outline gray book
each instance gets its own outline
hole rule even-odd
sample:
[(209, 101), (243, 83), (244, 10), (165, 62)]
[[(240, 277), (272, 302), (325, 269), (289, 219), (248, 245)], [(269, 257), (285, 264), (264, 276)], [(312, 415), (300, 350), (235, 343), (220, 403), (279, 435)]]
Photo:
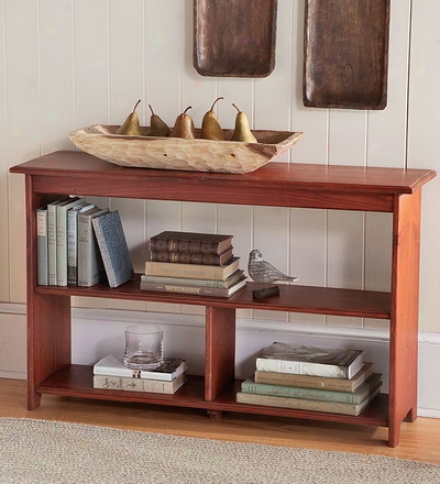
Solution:
[(37, 281), (38, 285), (48, 285), (48, 241), (47, 236), (48, 232), (47, 219), (47, 205), (36, 209), (37, 237)]
[(57, 216), (56, 206), (61, 203), (70, 198), (68, 197), (64, 197), (48, 204), (47, 223), (47, 227), (48, 235), (47, 233), (48, 243), (48, 285), (57, 285), (57, 264), (56, 249), (57, 251), (56, 242), (56, 214)]
[(67, 285), (77, 285), (78, 279), (77, 263), (78, 259), (78, 214), (89, 210), (95, 207), (93, 203), (82, 206), (77, 206), (67, 211)]
[(58, 286), (67, 286), (67, 214), (69, 210), (76, 206), (84, 205), (88, 202), (83, 198), (75, 197), (67, 200), (61, 203), (56, 206), (56, 282)]
[(78, 286), (90, 287), (98, 283), (102, 280), (104, 273), (102, 261), (92, 226), (92, 219), (101, 216), (109, 211), (108, 207), (103, 209), (96, 207), (78, 215)]
[(92, 220), (93, 227), (107, 277), (110, 287), (117, 287), (131, 279), (133, 274), (133, 268), (129, 250), (126, 240), (119, 212), (116, 210), (105, 214)]

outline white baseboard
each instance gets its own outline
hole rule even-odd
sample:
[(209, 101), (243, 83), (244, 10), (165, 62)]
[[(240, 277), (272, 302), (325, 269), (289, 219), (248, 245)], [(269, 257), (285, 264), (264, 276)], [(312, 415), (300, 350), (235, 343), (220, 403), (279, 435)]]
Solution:
[[(200, 315), (161, 313), (147, 313), (135, 311), (72, 308), (72, 359), (74, 363), (92, 364), (107, 353), (123, 353), (123, 329), (134, 322), (153, 322), (164, 326), (164, 346), (169, 355), (188, 359), (190, 374), (203, 374), (205, 334), (204, 317)], [(238, 318), (236, 338), (236, 373), (238, 378), (244, 378), (253, 373), (255, 355), (259, 350), (273, 341), (280, 340), (332, 347), (356, 347), (364, 350), (366, 360), (374, 362), (376, 371), (383, 373), (385, 392), (388, 384), (388, 331), (353, 328), (341, 328), (311, 324), (288, 323), (284, 321), (262, 320)], [(0, 378), (26, 379), (26, 360), (25, 305), (0, 303)], [(440, 361), (440, 333), (420, 332), (419, 337), (419, 403), (418, 414), (425, 417), (440, 418), (440, 387), (431, 383), (436, 380)]]

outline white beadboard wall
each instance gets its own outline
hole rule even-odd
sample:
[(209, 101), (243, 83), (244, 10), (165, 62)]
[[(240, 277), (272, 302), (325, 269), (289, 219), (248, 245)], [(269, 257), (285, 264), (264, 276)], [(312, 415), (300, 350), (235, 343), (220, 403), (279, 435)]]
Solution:
[[(138, 109), (142, 124), (149, 124), (149, 103), (169, 125), (189, 104), (196, 126), (217, 96), (226, 98), (218, 104), (218, 116), (223, 127), (232, 127), (235, 115), (232, 101), (247, 113), (253, 128), (304, 131), (306, 136), (278, 161), (308, 163), (431, 168), (440, 170), (440, 151), (438, 142), (440, 103), (440, 35), (437, 24), (440, 13), (438, 0), (391, 0), (388, 101), (385, 111), (334, 110), (305, 108), (302, 103), (302, 83), (304, 0), (278, 0), (276, 66), (273, 73), (265, 79), (213, 78), (199, 76), (192, 65), (193, 1), (187, 0), (0, 0), (0, 224), (5, 228), (0, 235), (0, 374), (24, 373), (24, 320), (22, 314), (25, 301), (25, 250), (24, 177), (8, 174), (9, 167), (40, 155), (62, 149), (75, 149), (66, 136), (70, 130), (92, 124), (120, 124), (138, 99), (143, 99)], [(299, 276), (304, 284), (388, 290), (390, 285), (391, 218), (384, 214), (116, 199), (99, 200), (120, 211), (137, 272), (142, 270), (145, 257), (145, 242), (156, 232), (169, 229), (234, 233), (235, 252), (242, 257), (244, 269), (250, 249), (259, 247), (267, 259), (286, 272)], [(376, 341), (386, 340), (387, 322), (382, 321), (244, 310), (239, 312), (240, 324), (237, 353), (242, 362), (257, 348), (276, 331), (295, 334), (313, 331), (330, 339), (331, 331), (343, 331), (346, 338), (365, 340), (373, 333), (381, 335)], [(440, 283), (439, 177), (424, 187), (422, 222), (420, 323), (423, 344), (435, 350), (423, 353), (423, 376), (439, 353), (437, 336), (440, 331)], [(86, 320), (122, 317), (158, 317), (167, 325), (178, 319), (183, 340), (191, 341), (195, 321), (201, 318), (204, 309), (187, 306), (177, 307), (163, 304), (77, 298), (73, 304), (87, 313)], [(78, 362), (98, 356), (110, 346), (100, 329), (85, 337), (81, 318), (74, 319), (74, 355)], [(440, 394), (433, 403), (430, 396), (425, 407), (440, 410)], [(386, 365), (386, 355), (378, 358)], [(421, 387), (421, 396), (429, 387)]]

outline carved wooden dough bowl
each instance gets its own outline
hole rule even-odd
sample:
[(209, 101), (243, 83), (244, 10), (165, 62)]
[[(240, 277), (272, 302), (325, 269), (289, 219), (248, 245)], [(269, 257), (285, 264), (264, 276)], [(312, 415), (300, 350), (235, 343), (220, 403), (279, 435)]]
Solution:
[[(227, 141), (216, 141), (200, 139), (188, 140), (179, 138), (163, 137), (115, 135), (118, 126), (95, 125), (69, 132), (69, 138), (78, 148), (103, 160), (123, 166), (176, 170), (241, 174), (253, 172), (293, 146), (304, 133), (299, 132), (261, 131), (252, 131), (260, 143), (251, 143)], [(232, 130), (224, 130), (226, 140), (232, 136)], [(142, 131), (146, 134), (149, 128), (143, 126)], [(197, 129), (196, 136), (200, 135), (201, 130)]]

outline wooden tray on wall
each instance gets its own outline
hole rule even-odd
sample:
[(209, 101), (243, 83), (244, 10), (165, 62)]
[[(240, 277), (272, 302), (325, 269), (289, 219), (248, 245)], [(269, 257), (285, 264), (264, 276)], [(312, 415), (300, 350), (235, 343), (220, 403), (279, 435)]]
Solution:
[(250, 77), (254, 78), (267, 77), (273, 70), (275, 66), (275, 51), (277, 0), (194, 0), (194, 33), (193, 60), (196, 70), (203, 76), (226, 77)]
[(385, 109), (387, 99), (388, 44), (389, 30), (390, 0), (306, 0), (305, 23), (303, 97), (304, 105), (308, 107), (361, 109)]

